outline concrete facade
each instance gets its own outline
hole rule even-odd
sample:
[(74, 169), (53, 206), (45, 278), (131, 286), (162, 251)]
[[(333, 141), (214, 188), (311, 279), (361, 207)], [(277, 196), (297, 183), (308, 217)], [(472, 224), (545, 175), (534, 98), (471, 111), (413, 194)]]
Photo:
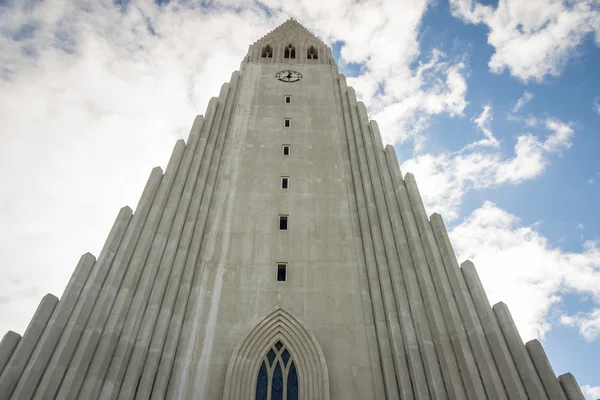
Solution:
[[(299, 399), (583, 399), (572, 374), (556, 377), (538, 341), (524, 345), (504, 304), (491, 307), (471, 262), (458, 266), (441, 215), (427, 216), (413, 175), (402, 176), (393, 147), (383, 145), (379, 130), (337, 69), (329, 48), (292, 19), (252, 45), (240, 68), (222, 88), (218, 98), (212, 98), (205, 115), (196, 117), (187, 142), (177, 141), (166, 170), (154, 168), (134, 213), (128, 206), (121, 210), (98, 258), (84, 254), (60, 301), (50, 295), (45, 297), (23, 337), (9, 331), (0, 344), (0, 399), (255, 399), (261, 364), (276, 343), (282, 343), (297, 371)], [(275, 79), (278, 72), (286, 70), (301, 72), (302, 79), (290, 83)], [(278, 263), (286, 265), (286, 280), (278, 281)], [(287, 230), (280, 230), (280, 216), (287, 216)], [(281, 177), (288, 177), (288, 188), (281, 188)], [(291, 43), (295, 58), (285, 56)]]

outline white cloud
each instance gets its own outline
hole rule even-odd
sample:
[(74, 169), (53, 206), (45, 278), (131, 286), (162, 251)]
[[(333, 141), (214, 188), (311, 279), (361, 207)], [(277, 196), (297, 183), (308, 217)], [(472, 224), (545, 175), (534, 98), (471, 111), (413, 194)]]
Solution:
[(600, 11), (595, 0), (582, 0), (574, 2), (569, 0), (500, 0), (497, 7), (482, 4), (475, 0), (450, 0), (453, 15), (468, 23), (486, 25), (489, 29), (488, 42), (495, 51), (489, 63), (490, 70), (495, 73), (502, 73), (506, 68), (514, 76), (524, 81), (533, 80), (540, 81), (547, 75), (559, 75), (567, 61), (577, 54), (577, 48), (588, 35), (595, 34), (596, 44), (600, 44)]
[(600, 114), (600, 97), (596, 97), (594, 100), (593, 107), (594, 111), (599, 114)]
[(588, 341), (592, 341), (600, 337), (600, 308), (599, 308), (587, 313), (579, 313), (573, 316), (565, 315), (561, 315), (561, 323), (566, 325), (578, 327), (581, 335)]
[(435, 154), (422, 154), (406, 160), (402, 164), (402, 171), (411, 172), (418, 178), (421, 193), (427, 209), (432, 212), (439, 212), (451, 221), (458, 216), (458, 209), (464, 195), (469, 190), (493, 187), (507, 183), (519, 183), (539, 176), (547, 166), (550, 155), (568, 148), (574, 132), (570, 125), (553, 118), (547, 118), (543, 124), (550, 133), (544, 141), (531, 134), (525, 134), (518, 137), (514, 149), (514, 157), (506, 158), (500, 151), (486, 152), (473, 150), (475, 142), (466, 146), (458, 152)]
[(595, 386), (585, 385), (581, 387), (581, 388), (586, 400), (596, 400), (600, 399), (600, 386)]
[[(476, 210), (467, 218), (450, 232), (451, 239), (459, 260), (470, 259), (474, 262), (491, 303), (503, 301), (509, 306), (514, 319), (524, 340), (542, 337), (550, 330), (549, 311), (552, 306), (559, 304), (564, 294), (572, 292), (591, 296), (596, 305), (600, 305), (600, 242), (586, 242), (582, 253), (567, 252), (551, 246), (546, 238), (536, 231), (535, 226), (524, 226), (517, 217), (501, 209), (491, 202), (485, 202), (482, 207)], [(600, 308), (592, 313), (575, 317), (564, 317), (563, 323), (570, 323), (579, 327), (581, 334), (589, 340), (597, 338), (600, 326)]]
[(518, 99), (515, 105), (511, 111), (515, 113), (519, 112), (522, 107), (523, 107), (532, 100), (534, 96), (532, 92), (525, 91), (522, 96)]

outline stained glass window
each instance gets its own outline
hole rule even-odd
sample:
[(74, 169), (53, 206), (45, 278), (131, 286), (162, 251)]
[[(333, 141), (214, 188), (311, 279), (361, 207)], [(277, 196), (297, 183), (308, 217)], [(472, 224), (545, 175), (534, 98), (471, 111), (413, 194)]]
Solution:
[(295, 365), (292, 356), (281, 341), (277, 341), (269, 350), (261, 361), (261, 367), (258, 374), (256, 392), (256, 400), (298, 400), (298, 379)]
[(259, 371), (256, 392), (256, 400), (267, 400), (268, 392), (268, 377), (267, 370), (264, 360)]

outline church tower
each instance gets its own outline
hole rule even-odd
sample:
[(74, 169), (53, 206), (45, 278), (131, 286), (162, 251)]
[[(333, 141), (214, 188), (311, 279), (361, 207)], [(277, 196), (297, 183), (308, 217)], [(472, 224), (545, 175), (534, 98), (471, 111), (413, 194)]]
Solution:
[(0, 344), (0, 399), (203, 399), (210, 400), (489, 399), (576, 400), (584, 399), (572, 374), (556, 376), (538, 340), (523, 343), (505, 304), (490, 305), (472, 262), (458, 264), (440, 214), (427, 217), (413, 174), (402, 176), (393, 147), (383, 145), (378, 127), (339, 72), (329, 48), (292, 18), (250, 46), (240, 68), (209, 103), (205, 115), (196, 117), (187, 141), (178, 140), (165, 170), (153, 169), (134, 213), (128, 206), (121, 209), (98, 257), (84, 253), (61, 299), (46, 294), (22, 337), (9, 330)]

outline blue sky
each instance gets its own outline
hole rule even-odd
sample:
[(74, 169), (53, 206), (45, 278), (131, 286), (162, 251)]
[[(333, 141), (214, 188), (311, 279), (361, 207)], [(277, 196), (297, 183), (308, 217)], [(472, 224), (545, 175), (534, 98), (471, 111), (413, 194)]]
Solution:
[(151, 167), (165, 164), (176, 139), (185, 137), (195, 115), (203, 113), (209, 100), (239, 65), (251, 43), (292, 16), (332, 47), (337, 64), (381, 128), (385, 141), (394, 144), (404, 172), (415, 173), (428, 212), (441, 212), (449, 229), (458, 260), (473, 259), (492, 303), (502, 300), (508, 304), (524, 340), (540, 338), (557, 373), (573, 372), (589, 399), (600, 397), (600, 373), (595, 359), (600, 359), (600, 219), (597, 205), (600, 198), (600, 74), (600, 5), (597, 0), (509, 0), (499, 1), (468, 0), (288, 1), (104, 1), (56, 0), (52, 2), (0, 0), (0, 168), (6, 172), (0, 191), (0, 220), (5, 228), (0, 235), (0, 333), (10, 329), (22, 332), (41, 297), (48, 292), (61, 293), (80, 255), (87, 251), (97, 254), (120, 206), (135, 204)]

